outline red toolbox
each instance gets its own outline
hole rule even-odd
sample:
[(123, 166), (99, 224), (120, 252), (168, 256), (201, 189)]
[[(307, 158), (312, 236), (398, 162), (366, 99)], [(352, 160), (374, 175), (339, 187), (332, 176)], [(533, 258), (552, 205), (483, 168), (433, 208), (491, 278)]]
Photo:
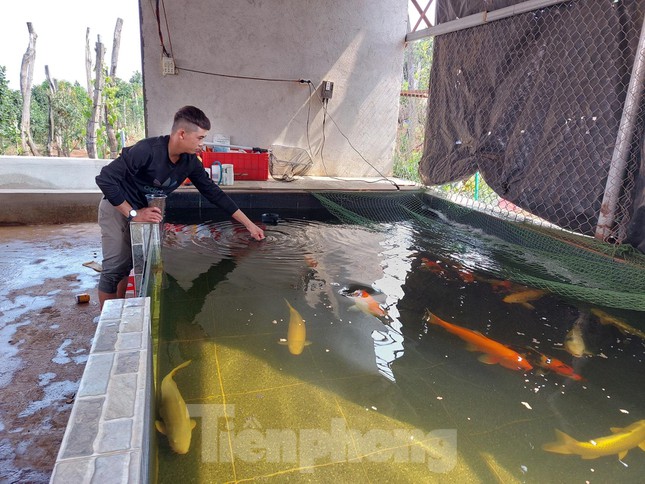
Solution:
[(269, 172), (269, 153), (240, 152), (216, 152), (206, 151), (201, 153), (202, 162), (205, 168), (209, 168), (216, 161), (222, 164), (232, 164), (234, 168), (234, 180), (246, 180), (263, 181), (268, 180)]

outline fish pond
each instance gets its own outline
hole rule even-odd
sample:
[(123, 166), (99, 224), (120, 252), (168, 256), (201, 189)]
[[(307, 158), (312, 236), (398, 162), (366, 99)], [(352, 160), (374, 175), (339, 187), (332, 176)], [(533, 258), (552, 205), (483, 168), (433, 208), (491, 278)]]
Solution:
[[(410, 222), (383, 223), (371, 228), (328, 221), (284, 219), (266, 227), (266, 241), (251, 241), (243, 227), (227, 221), (165, 226), (159, 326), (155, 331), (156, 387), (177, 366), (165, 398), (178, 406), (180, 413), (165, 410), (164, 434), (153, 431), (152, 481), (161, 483), (266, 481), (283, 482), (641, 482), (645, 471), (645, 391), (643, 313), (597, 306), (494, 277), (506, 260), (496, 254), (493, 236), (439, 219), (433, 229)], [(172, 431), (177, 439), (189, 440), (186, 453), (169, 442)]]

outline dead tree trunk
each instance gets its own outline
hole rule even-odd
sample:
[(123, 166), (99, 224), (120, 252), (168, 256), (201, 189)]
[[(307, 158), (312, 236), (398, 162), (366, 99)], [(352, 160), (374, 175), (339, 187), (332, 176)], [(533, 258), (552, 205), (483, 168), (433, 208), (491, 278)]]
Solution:
[(20, 86), (23, 102), (22, 107), (21, 130), (21, 135), (22, 149), (23, 153), (27, 153), (28, 147), (33, 156), (39, 156), (38, 150), (32, 138), (30, 130), (30, 114), (31, 92), (36, 51), (35, 51), (37, 36), (32, 26), (31, 22), (27, 22), (27, 26), (29, 33), (29, 42), (27, 50), (23, 56), (20, 75)]
[(86, 31), (86, 36), (85, 59), (86, 76), (87, 90), (88, 96), (92, 97), (93, 93), (92, 92), (92, 62), (90, 46), (90, 31), (89, 26)]
[[(48, 65), (45, 65), (45, 72), (49, 87), (48, 98), (49, 96), (49, 122), (48, 141), (47, 148), (49, 156), (61, 156), (61, 144), (56, 135), (56, 123), (53, 104), (54, 104), (57, 90), (57, 84), (55, 80), (51, 78)], [(55, 149), (57, 153), (54, 152)]]
[[(118, 155), (118, 144), (113, 123), (111, 121), (113, 113), (114, 115), (117, 107), (107, 103), (105, 105), (105, 121), (106, 131), (110, 152), (110, 158), (115, 159)], [(111, 64), (109, 74), (109, 83), (111, 87), (116, 86), (116, 73), (123, 20), (118, 17), (116, 24), (114, 33), (112, 54), (111, 59)]]
[(96, 49), (96, 62), (95, 71), (96, 73), (94, 87), (92, 112), (88, 122), (86, 144), (89, 158), (97, 158), (97, 133), (100, 122), (103, 84), (103, 61), (105, 49), (100, 40), (100, 36), (97, 36)]

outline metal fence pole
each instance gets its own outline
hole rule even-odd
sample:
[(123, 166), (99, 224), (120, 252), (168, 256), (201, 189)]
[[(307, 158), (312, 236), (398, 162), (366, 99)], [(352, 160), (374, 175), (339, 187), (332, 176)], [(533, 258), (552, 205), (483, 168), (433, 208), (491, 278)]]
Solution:
[(635, 121), (640, 104), (645, 76), (645, 18), (644, 18), (629, 85), (626, 96), (625, 103), (618, 131), (617, 138), (609, 170), (601, 207), (599, 214), (595, 235), (597, 239), (603, 240), (611, 234), (623, 180), (625, 173), (630, 146), (635, 128)]

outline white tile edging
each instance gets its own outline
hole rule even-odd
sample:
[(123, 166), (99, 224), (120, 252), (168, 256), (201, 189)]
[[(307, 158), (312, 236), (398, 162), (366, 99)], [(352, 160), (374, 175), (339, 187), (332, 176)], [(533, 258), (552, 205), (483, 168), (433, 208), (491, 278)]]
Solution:
[(87, 483), (98, 482), (102, 484), (121, 483), (146, 483), (148, 479), (149, 446), (152, 375), (150, 297), (107, 300), (101, 314), (88, 360), (83, 374), (50, 481), (51, 484)]

